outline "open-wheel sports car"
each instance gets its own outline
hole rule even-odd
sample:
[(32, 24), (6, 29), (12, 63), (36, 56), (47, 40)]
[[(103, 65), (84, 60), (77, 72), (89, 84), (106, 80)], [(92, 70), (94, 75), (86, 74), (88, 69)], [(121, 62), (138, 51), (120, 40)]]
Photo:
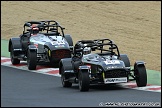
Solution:
[(138, 87), (141, 87), (146, 86), (147, 82), (147, 75), (144, 61), (136, 61), (134, 64), (134, 69), (131, 69), (130, 64), (129, 57), (125, 54), (120, 54), (118, 47), (112, 40), (108, 39), (99, 39), (95, 40), (85, 40), (79, 41), (75, 44), (73, 52), (73, 56), (71, 58), (67, 58), (61, 59), (59, 66), (59, 73), (61, 76), (62, 87), (71, 87), (73, 82), (79, 85), (79, 90), (82, 91), (89, 91), (89, 88), (91, 84), (109, 84), (128, 83), (126, 82), (135, 80), (137, 84)]
[(10, 53), (11, 60), (12, 64), (19, 64), (21, 60), (27, 61), (27, 65), (29, 70), (35, 70), (37, 65), (37, 64), (46, 63), (50, 64), (52, 67), (55, 66), (57, 67), (59, 62), (62, 58), (71, 58), (71, 56), (73, 49), (73, 42), (72, 37), (68, 34), (64, 34), (64, 28), (56, 21), (52, 20), (48, 20), (46, 21), (30, 21), (25, 23), (23, 27), (24, 27), (23, 34), (22, 34), (18, 37), (11, 38), (9, 39), (8, 50)]

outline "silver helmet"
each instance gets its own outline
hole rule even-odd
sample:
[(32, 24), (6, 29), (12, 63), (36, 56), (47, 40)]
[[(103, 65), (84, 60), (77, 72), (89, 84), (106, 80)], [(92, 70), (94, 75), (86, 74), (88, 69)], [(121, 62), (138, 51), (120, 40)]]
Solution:
[(91, 52), (91, 48), (90, 47), (86, 47), (83, 49), (83, 53), (84, 55), (92, 53)]

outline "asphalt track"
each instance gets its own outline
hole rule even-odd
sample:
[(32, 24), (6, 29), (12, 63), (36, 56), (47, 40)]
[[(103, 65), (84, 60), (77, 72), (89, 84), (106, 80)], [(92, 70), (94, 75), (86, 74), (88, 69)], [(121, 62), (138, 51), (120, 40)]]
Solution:
[(100, 105), (104, 106), (108, 103), (116, 103), (116, 105), (125, 105), (127, 104), (136, 106), (137, 104), (139, 105), (144, 103), (148, 105), (152, 105), (161, 106), (161, 92), (156, 92), (144, 91), (132, 89), (124, 88), (118, 85), (116, 86), (91, 86), (89, 92), (80, 92), (78, 88), (78, 85), (74, 85), (70, 88), (64, 88), (62, 87), (60, 77), (53, 76), (36, 73), (25, 70), (16, 69), (11, 67), (8, 67), (1, 65), (1, 107), (99, 107)]

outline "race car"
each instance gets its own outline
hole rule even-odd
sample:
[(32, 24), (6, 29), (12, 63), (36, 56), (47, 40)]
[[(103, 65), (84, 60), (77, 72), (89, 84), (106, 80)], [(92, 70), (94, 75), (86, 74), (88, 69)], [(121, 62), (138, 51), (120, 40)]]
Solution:
[(130, 64), (129, 58), (128, 58), (127, 54), (120, 54), (118, 47), (112, 40), (108, 39), (99, 39), (95, 40), (82, 40), (77, 42), (74, 47), (73, 55), (71, 58), (67, 58), (61, 59), (59, 66), (59, 73), (61, 76), (62, 87), (71, 87), (73, 82), (79, 85), (79, 90), (82, 91), (89, 91), (89, 88), (91, 84), (102, 84), (106, 85), (107, 84), (112, 85), (110, 84), (126, 83), (130, 81), (136, 81), (138, 87), (141, 87), (146, 86), (147, 82), (147, 75), (144, 61), (136, 61), (134, 64), (134, 69), (131, 69)]
[(23, 27), (24, 27), (23, 33), (18, 37), (14, 37), (9, 39), (8, 50), (10, 53), (10, 55), (11, 61), (13, 65), (18, 64), (20, 64), (21, 59), (22, 60), (27, 61), (27, 65), (29, 70), (35, 70), (37, 65), (37, 64), (46, 63), (53, 67), (57, 67), (59, 62), (62, 58), (71, 58), (71, 56), (73, 49), (73, 41), (71, 35), (67, 34), (64, 34), (64, 28), (56, 21), (52, 20), (48, 20), (46, 21), (29, 21), (25, 23)]

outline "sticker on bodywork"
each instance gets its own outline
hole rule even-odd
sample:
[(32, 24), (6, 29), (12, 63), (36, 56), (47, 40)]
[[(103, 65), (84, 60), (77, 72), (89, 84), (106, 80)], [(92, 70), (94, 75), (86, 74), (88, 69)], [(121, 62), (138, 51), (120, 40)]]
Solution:
[(107, 60), (103, 62), (107, 65), (108, 64), (120, 64), (120, 61), (116, 60)]
[(124, 77), (120, 78), (105, 78), (104, 81), (105, 84), (112, 83), (120, 83), (127, 82), (127, 77)]
[(65, 45), (57, 45), (54, 47), (59, 48), (57, 47), (61, 48), (59, 47), (65, 47)]
[(63, 41), (52, 41), (51, 44), (54, 45), (64, 45), (66, 43)]

